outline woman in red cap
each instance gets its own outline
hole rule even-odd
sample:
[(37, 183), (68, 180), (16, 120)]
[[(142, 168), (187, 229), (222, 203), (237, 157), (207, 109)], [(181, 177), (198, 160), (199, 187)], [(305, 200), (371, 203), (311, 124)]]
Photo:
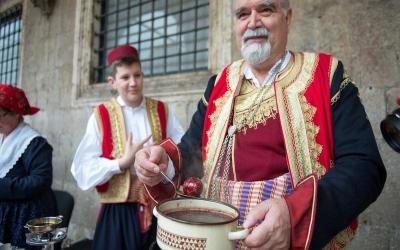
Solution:
[(26, 244), (25, 231), (24, 226), (29, 219), (56, 215), (57, 209), (54, 195), (51, 189), (52, 179), (52, 146), (39, 133), (24, 122), (23, 115), (33, 115), (39, 111), (39, 109), (30, 105), (23, 90), (7, 84), (0, 84), (0, 201), (0, 248), (10, 245), (14, 247), (29, 249), (41, 249), (37, 247), (32, 247)]

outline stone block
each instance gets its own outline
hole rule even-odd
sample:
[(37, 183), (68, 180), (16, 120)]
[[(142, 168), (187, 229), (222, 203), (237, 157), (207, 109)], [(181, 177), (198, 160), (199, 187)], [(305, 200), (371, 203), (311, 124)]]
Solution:
[(363, 86), (358, 86), (361, 100), (363, 104), (369, 120), (373, 129), (375, 137), (378, 138), (382, 138), (380, 127), (380, 122), (384, 119), (386, 115), (385, 108), (385, 102), (384, 89), (378, 88), (371, 86), (367, 86), (361, 85)]

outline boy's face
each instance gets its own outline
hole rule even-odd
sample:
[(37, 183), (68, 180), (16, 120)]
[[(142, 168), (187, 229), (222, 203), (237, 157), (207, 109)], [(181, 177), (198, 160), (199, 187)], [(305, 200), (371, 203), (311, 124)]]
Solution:
[(107, 80), (109, 85), (118, 92), (118, 93), (122, 98), (126, 104), (132, 107), (136, 107), (140, 105), (142, 101), (143, 95), (143, 74), (139, 63), (134, 63), (130, 65), (122, 65), (117, 67), (115, 77), (109, 76)]

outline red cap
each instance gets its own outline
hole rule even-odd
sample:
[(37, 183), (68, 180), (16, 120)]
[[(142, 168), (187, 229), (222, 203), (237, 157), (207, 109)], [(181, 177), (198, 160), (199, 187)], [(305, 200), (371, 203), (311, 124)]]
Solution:
[(124, 57), (137, 57), (138, 59), (139, 55), (137, 49), (127, 44), (125, 45), (121, 45), (114, 48), (108, 53), (107, 58), (108, 65), (111, 65), (114, 61)]
[(32, 115), (38, 112), (39, 108), (31, 106), (30, 105), (28, 100), (23, 90), (21, 89), (5, 83), (0, 83), (0, 107), (21, 115)]

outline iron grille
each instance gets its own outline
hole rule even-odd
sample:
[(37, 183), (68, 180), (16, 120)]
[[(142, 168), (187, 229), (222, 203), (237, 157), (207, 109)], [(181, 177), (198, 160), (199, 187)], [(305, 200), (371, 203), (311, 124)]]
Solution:
[(21, 4), (0, 14), (0, 82), (7, 83), (11, 84), (15, 86), (17, 83), (18, 68), (19, 60), (19, 56), (20, 36), (22, 23), (21, 19), (22, 9)]
[(103, 82), (111, 70), (107, 67), (106, 56), (110, 49), (118, 45), (131, 44), (139, 50), (143, 72), (148, 76), (172, 74), (173, 73), (207, 70), (208, 66), (208, 10), (209, 4), (208, 0), (102, 0), (98, 1), (100, 11), (96, 18), (99, 29), (95, 34), (97, 42), (97, 48), (94, 52), (97, 63), (95, 70), (95, 76), (96, 82)]

